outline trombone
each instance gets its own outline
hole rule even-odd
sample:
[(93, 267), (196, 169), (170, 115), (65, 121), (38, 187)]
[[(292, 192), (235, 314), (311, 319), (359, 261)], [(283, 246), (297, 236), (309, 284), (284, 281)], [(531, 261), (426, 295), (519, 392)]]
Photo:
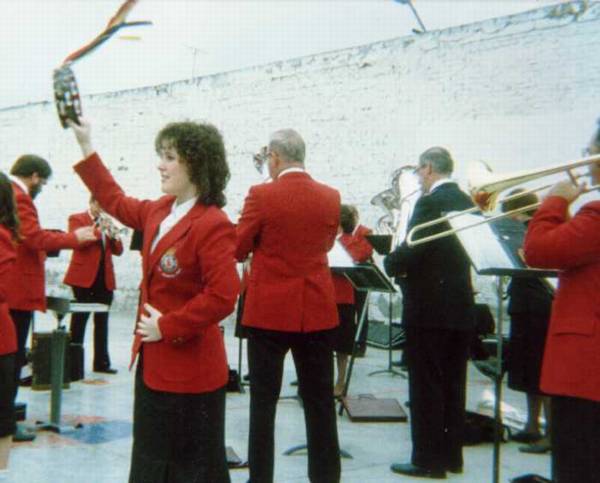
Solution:
[[(478, 185), (472, 183), (471, 196), (476, 205), (471, 208), (434, 219), (411, 228), (406, 238), (407, 245), (411, 247), (456, 234), (456, 233), (520, 213), (529, 211), (540, 206), (541, 201), (493, 216), (489, 216), (479, 221), (468, 224), (459, 228), (452, 228), (421, 238), (415, 239), (416, 234), (427, 228), (448, 222), (453, 219), (465, 215), (478, 212), (487, 213), (494, 211), (498, 205), (514, 199), (550, 188), (554, 184), (549, 184), (500, 198), (500, 194), (510, 188), (541, 178), (565, 172), (573, 184), (577, 184), (577, 179), (586, 175), (575, 175), (572, 170), (600, 162), (600, 155), (594, 155), (575, 161), (547, 168), (520, 172), (507, 176), (494, 177), (488, 174), (488, 179)], [(600, 189), (600, 183), (586, 189), (584, 193)]]

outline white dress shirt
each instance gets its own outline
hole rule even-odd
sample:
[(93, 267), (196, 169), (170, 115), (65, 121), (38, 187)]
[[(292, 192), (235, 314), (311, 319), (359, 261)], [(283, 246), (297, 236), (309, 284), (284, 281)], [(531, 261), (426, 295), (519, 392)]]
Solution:
[(197, 201), (197, 196), (191, 199), (178, 205), (176, 200), (173, 204), (170, 213), (161, 223), (158, 232), (153, 241), (151, 248), (151, 252), (153, 252), (161, 238), (167, 233), (190, 211)]

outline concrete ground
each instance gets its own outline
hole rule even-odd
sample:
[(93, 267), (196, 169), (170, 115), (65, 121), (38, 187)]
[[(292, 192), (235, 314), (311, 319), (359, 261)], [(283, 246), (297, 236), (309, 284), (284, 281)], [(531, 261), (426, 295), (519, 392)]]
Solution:
[[(110, 350), (114, 365), (120, 372), (116, 375), (103, 375), (90, 372), (92, 328), (88, 327), (86, 337), (86, 378), (63, 392), (62, 422), (66, 425), (83, 424), (81, 428), (62, 434), (40, 431), (35, 442), (14, 444), (10, 462), (10, 475), (6, 481), (17, 483), (118, 483), (127, 481), (131, 444), (133, 373), (127, 371), (134, 313), (112, 313), (110, 323)], [(401, 477), (390, 472), (389, 467), (392, 462), (408, 462), (411, 450), (409, 423), (352, 423), (345, 414), (337, 420), (341, 445), (354, 459), (342, 459), (342, 481), (349, 483), (417, 482), (426, 480)], [(306, 441), (302, 409), (295, 400), (283, 400), (279, 403), (277, 418), (275, 482), (308, 482), (306, 452), (287, 457), (282, 454), (286, 449)], [(387, 367), (387, 352), (370, 347), (365, 358), (357, 360), (350, 390), (351, 395), (370, 393), (378, 397), (395, 398), (403, 405), (407, 399), (407, 380), (401, 377), (384, 374), (368, 376), (370, 372)], [(550, 456), (526, 455), (518, 451), (519, 444), (512, 442), (501, 446), (500, 482), (505, 482), (526, 472), (549, 476)], [(248, 429), (249, 393), (229, 393), (227, 400), (227, 442), (242, 458), (246, 458)], [(465, 472), (461, 475), (448, 474), (450, 482), (492, 482), (492, 444), (465, 448)], [(49, 391), (33, 391), (28, 388), (20, 388), (18, 400), (27, 403), (27, 422), (32, 425), (49, 417)], [(488, 401), (493, 388), (492, 382), (470, 365), (468, 389), (468, 409), (474, 409)], [(505, 389), (504, 398), (513, 419), (522, 418), (525, 408), (525, 396)], [(226, 341), (231, 367), (237, 367), (238, 353), (238, 339), (234, 338), (232, 322), (226, 322), (225, 327)], [(295, 395), (295, 388), (288, 384), (296, 378), (291, 356), (286, 362), (282, 395)], [(36, 314), (36, 331), (49, 330), (56, 324), (50, 314)], [(247, 469), (231, 470), (231, 482), (247, 482)], [(245, 359), (241, 373), (246, 373)]]

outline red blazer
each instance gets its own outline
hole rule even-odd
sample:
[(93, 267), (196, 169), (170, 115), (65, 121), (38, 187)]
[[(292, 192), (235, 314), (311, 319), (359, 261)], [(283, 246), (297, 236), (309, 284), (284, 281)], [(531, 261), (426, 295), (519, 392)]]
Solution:
[(14, 323), (10, 317), (7, 301), (8, 284), (11, 278), (10, 274), (13, 269), (16, 258), (16, 249), (13, 241), (11, 232), (4, 226), (0, 224), (0, 355), (10, 354), (16, 352), (17, 346)]
[[(123, 246), (121, 240), (116, 240), (106, 237), (106, 243), (103, 245), (100, 232), (98, 230), (98, 241), (86, 243), (73, 251), (70, 263), (64, 279), (65, 284), (72, 286), (88, 288), (92, 286), (98, 272), (102, 252), (104, 249), (104, 264), (105, 284), (107, 289), (111, 291), (115, 290), (116, 286), (112, 256), (113, 254), (118, 256), (123, 253)], [(69, 232), (73, 231), (81, 227), (93, 225), (94, 222), (88, 211), (69, 216)]]
[[(363, 263), (370, 260), (374, 249), (366, 239), (365, 235), (371, 234), (371, 230), (359, 224), (352, 234), (343, 233), (339, 238), (340, 242), (353, 259), (355, 263)], [(354, 290), (351, 283), (344, 277), (340, 275), (333, 274), (333, 278), (336, 296), (336, 303), (341, 304), (354, 304)]]
[(554, 299), (542, 370), (541, 389), (548, 394), (563, 395), (600, 401), (600, 267), (600, 201), (590, 202), (583, 206), (573, 218), (569, 220), (567, 201), (560, 197), (553, 196), (546, 199), (530, 223), (525, 241), (525, 257), (528, 264), (535, 267), (561, 269), (558, 288)]
[(7, 300), (10, 309), (29, 311), (37, 310), (45, 311), (46, 307), (45, 284), (45, 252), (78, 247), (78, 241), (73, 233), (58, 233), (42, 229), (39, 223), (38, 215), (31, 196), (15, 183), (11, 183), (15, 195), (18, 214), (20, 219), (20, 229), (22, 240), (17, 247), (17, 257), (15, 266), (9, 277)]
[(362, 225), (358, 225), (352, 234), (343, 233), (340, 237), (340, 242), (352, 257), (356, 263), (363, 263), (371, 260), (373, 252), (373, 246), (366, 240), (365, 236), (371, 234), (372, 230)]
[[(144, 343), (143, 376), (147, 386), (156, 390), (178, 393), (199, 393), (213, 391), (225, 385), (228, 378), (228, 370), (222, 334), (218, 326), (219, 322), (233, 312), (239, 291), (239, 280), (234, 259), (235, 229), (223, 211), (215, 206), (196, 205), (167, 233), (162, 237), (152, 252), (151, 245), (164, 218), (169, 215), (175, 198), (171, 196), (164, 196), (156, 200), (140, 200), (126, 196), (102, 162), (96, 152), (75, 166), (76, 171), (105, 211), (125, 225), (138, 230), (143, 230), (141, 304), (148, 303), (164, 314), (158, 320), (163, 339), (157, 342)], [(133, 347), (134, 357), (142, 344), (137, 335)]]
[(245, 300), (242, 324), (250, 327), (291, 332), (309, 332), (333, 328), (338, 325), (338, 319), (333, 284), (327, 258), (327, 253), (335, 241), (340, 215), (340, 197), (337, 191), (312, 179), (307, 173), (293, 172), (284, 175), (273, 182), (250, 187), (237, 228), (238, 241), (236, 256), (239, 261), (245, 260), (249, 254), (253, 253)]
[(353, 287), (351, 283), (345, 276), (338, 274), (332, 273), (332, 278), (334, 286), (335, 300), (336, 304), (354, 304), (354, 291)]

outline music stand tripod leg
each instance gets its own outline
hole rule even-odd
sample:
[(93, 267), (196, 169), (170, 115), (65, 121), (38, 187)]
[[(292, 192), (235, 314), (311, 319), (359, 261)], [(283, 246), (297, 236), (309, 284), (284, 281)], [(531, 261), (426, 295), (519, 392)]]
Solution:
[(494, 417), (495, 425), (493, 451), (493, 483), (498, 483), (500, 480), (500, 459), (502, 432), (501, 400), (502, 396), (502, 380), (503, 334), (503, 311), (504, 289), (504, 284), (502, 276), (497, 276), (496, 282), (497, 300), (497, 328), (496, 332), (497, 336), (496, 372), (494, 381), (495, 385)]
[(356, 348), (358, 344), (361, 332), (365, 323), (367, 308), (369, 301), (370, 290), (369, 292), (367, 289), (366, 293), (365, 302), (362, 308), (356, 332), (349, 364), (345, 382), (341, 397), (340, 407), (338, 413), (341, 416), (343, 413), (344, 408), (343, 399), (347, 396), (350, 382), (353, 370), (354, 363), (356, 355)]
[(393, 333), (392, 331), (393, 311), (393, 307), (392, 294), (390, 291), (389, 296), (388, 325), (388, 369), (374, 371), (368, 374), (368, 376), (372, 376), (378, 374), (389, 373), (393, 375), (401, 376), (402, 378), (406, 378), (405, 374), (402, 373), (395, 370), (392, 365), (392, 353), (393, 349), (392, 338)]
[(241, 394), (245, 393), (244, 385), (248, 385), (248, 384), (244, 382), (242, 374), (242, 361), (243, 345), (243, 341), (242, 337), (239, 337), (238, 354), (238, 369), (239, 387), (239, 391)]
[[(307, 445), (305, 444), (302, 444), (291, 447), (283, 452), (283, 455), (288, 456), (292, 455), (298, 451), (307, 450)], [(340, 447), (339, 452), (340, 456), (345, 459), (353, 459), (353, 457), (350, 453), (345, 450), (341, 448)]]

